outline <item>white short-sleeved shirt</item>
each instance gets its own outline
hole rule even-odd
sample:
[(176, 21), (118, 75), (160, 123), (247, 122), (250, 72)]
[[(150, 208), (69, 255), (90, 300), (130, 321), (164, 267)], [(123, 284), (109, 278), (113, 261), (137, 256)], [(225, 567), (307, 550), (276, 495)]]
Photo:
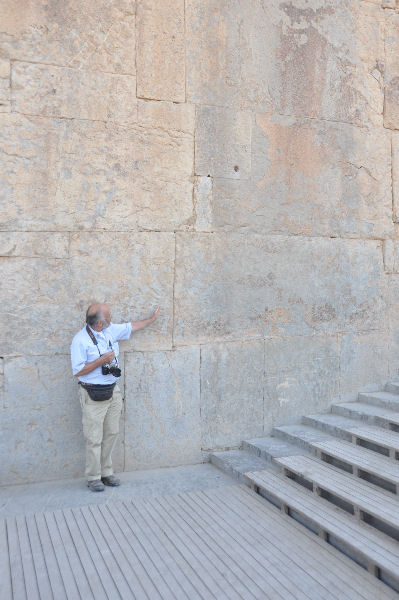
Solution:
[[(95, 360), (101, 355), (113, 350), (117, 358), (119, 354), (119, 349), (118, 340), (124, 340), (129, 339), (132, 329), (131, 322), (120, 324), (111, 324), (100, 332), (95, 331), (90, 328), (95, 337), (98, 342), (98, 346), (95, 345), (84, 327), (74, 336), (71, 346), (71, 356), (72, 370), (74, 375), (80, 371), (86, 364)], [(111, 374), (103, 375), (100, 366), (91, 372), (78, 378), (81, 382), (97, 384), (107, 384), (114, 383), (118, 379)]]

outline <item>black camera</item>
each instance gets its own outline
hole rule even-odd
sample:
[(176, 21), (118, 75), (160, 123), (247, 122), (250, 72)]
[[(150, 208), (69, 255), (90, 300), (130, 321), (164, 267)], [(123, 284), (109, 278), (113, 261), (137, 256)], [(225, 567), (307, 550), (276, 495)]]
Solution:
[(101, 368), (102, 372), (103, 375), (107, 375), (110, 374), (117, 378), (121, 377), (121, 369), (118, 367), (111, 364), (112, 365), (107, 364), (103, 364)]

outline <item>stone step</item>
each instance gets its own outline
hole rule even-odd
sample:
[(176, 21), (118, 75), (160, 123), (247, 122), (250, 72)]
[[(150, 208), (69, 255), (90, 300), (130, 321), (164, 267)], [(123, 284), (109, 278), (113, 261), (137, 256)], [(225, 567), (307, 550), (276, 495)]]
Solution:
[(365, 523), (357, 521), (341, 509), (333, 505), (329, 501), (322, 498), (305, 489), (282, 475), (266, 471), (248, 472), (246, 475), (253, 489), (288, 515), (342, 551), (351, 558), (399, 592), (399, 547), (398, 543)]
[(385, 391), (397, 394), (399, 394), (399, 382), (390, 382), (385, 385)]
[(329, 501), (390, 536), (399, 541), (399, 502), (397, 496), (384, 491), (369, 483), (354, 477), (331, 465), (327, 465), (315, 458), (306, 456), (277, 457), (274, 461), (282, 467), (286, 475)]
[(275, 434), (296, 441), (311, 451), (322, 460), (338, 467), (356, 476), (371, 482), (393, 493), (399, 493), (399, 465), (388, 458), (381, 456), (372, 450), (366, 449), (347, 441), (336, 438), (318, 430), (309, 427), (296, 425), (279, 427), (274, 429)]
[(330, 407), (333, 414), (335, 414), (350, 417), (355, 419), (399, 432), (399, 412), (395, 412), (394, 410), (361, 402), (351, 402), (349, 403), (342, 403), (334, 404)]
[(394, 410), (399, 411), (399, 395), (397, 394), (385, 391), (381, 391), (379, 392), (362, 392), (358, 394), (358, 401), (361, 402), (371, 404), (376, 406), (380, 406)]
[(256, 470), (271, 469), (275, 468), (268, 462), (252, 453), (237, 449), (232, 450), (211, 452), (209, 456), (210, 462), (226, 473), (234, 477), (240, 481), (248, 485), (245, 475), (246, 472)]
[(242, 443), (243, 450), (255, 455), (267, 461), (271, 461), (275, 457), (296, 455), (301, 453), (301, 451), (297, 445), (275, 437), (270, 436), (266, 437), (260, 438), (255, 438), (248, 440), (244, 440)]
[(399, 457), (399, 434), (374, 425), (361, 424), (357, 420), (330, 413), (316, 415), (308, 415), (302, 419), (303, 424), (314, 427), (332, 435), (346, 440), (394, 459), (396, 461)]

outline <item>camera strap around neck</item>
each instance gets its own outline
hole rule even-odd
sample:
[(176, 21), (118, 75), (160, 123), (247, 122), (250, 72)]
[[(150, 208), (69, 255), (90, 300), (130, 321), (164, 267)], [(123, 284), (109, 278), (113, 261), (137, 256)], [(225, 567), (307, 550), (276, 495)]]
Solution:
[[(93, 343), (95, 344), (99, 353), (100, 358), (102, 355), (99, 348), (98, 342), (96, 338), (91, 330), (87, 324), (86, 326), (86, 330)], [(111, 349), (112, 351), (113, 349), (110, 339), (109, 341), (109, 345)], [(118, 361), (115, 354), (115, 361), (118, 366)]]

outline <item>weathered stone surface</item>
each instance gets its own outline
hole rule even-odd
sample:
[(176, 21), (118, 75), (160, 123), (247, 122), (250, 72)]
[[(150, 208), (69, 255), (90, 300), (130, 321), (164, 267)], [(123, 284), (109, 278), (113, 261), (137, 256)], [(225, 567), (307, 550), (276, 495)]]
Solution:
[(315, 333), (334, 333), (338, 331), (364, 331), (383, 328), (386, 308), (385, 294), (386, 284), (384, 273), (381, 242), (323, 238), (304, 238), (237, 234), (177, 233), (175, 299), (175, 343), (182, 344), (277, 335), (307, 335)]
[[(129, 234), (120, 233), (76, 233), (71, 236), (70, 257), (71, 290), (76, 313), (79, 306), (84, 310), (93, 299), (103, 299), (113, 307), (113, 321), (117, 323), (144, 319), (151, 316), (157, 305), (162, 305), (162, 317), (145, 329), (132, 333), (131, 343), (135, 349), (143, 350), (156, 348), (160, 350), (171, 347), (172, 337), (173, 307), (171, 303), (173, 295), (174, 251), (174, 234), (158, 232)], [(130, 347), (126, 342), (125, 347)]]
[(30, 258), (34, 257), (57, 258), (67, 258), (69, 253), (69, 233), (37, 232), (0, 232), (0, 257), (19, 257)]
[(195, 122), (195, 108), (194, 104), (168, 102), (162, 101), (155, 101), (138, 99), (138, 121), (142, 126), (158, 128), (169, 130), (175, 130), (184, 132), (194, 134)]
[(386, 20), (385, 49), (386, 57), (385, 80), (384, 126), (393, 129), (399, 129), (399, 65), (398, 61), (399, 49), (399, 14), (389, 12)]
[(186, 11), (187, 31), (191, 43), (187, 45), (188, 64), (187, 99), (200, 104), (262, 109), (273, 104), (278, 112), (299, 116), (309, 116), (348, 122), (382, 124), (383, 93), (380, 79), (384, 56), (384, 11), (379, 7), (365, 2), (351, 3), (346, 0), (338, 0), (332, 4), (327, 0), (314, 0), (305, 4), (300, 0), (288, 3), (234, 0), (212, 0), (205, 5), (199, 0), (188, 2)]
[(399, 287), (399, 278), (398, 274), (388, 275), (387, 277), (389, 296), (389, 329), (390, 337), (386, 340), (389, 350), (389, 366), (390, 378), (396, 382), (399, 378), (399, 313), (398, 309)]
[(195, 175), (216, 176), (234, 179), (246, 179), (250, 178), (251, 162), (251, 114), (247, 112), (210, 106), (202, 106), (197, 109), (197, 120), (195, 144)]
[(201, 346), (201, 415), (202, 449), (210, 449), (237, 446), (241, 445), (242, 439), (263, 435), (263, 419), (264, 403), (263, 399), (264, 381), (264, 340), (252, 340), (244, 343), (211, 344)]
[(200, 403), (200, 347), (184, 347), (168, 352), (155, 352), (149, 353), (135, 352), (126, 354), (126, 411), (125, 434), (125, 470), (158, 466), (163, 466), (201, 462)]
[(156, 0), (139, 0), (137, 7), (137, 85), (138, 97), (179, 102), (185, 102), (185, 49), (184, 26), (184, 0), (172, 0), (167, 3), (160, 2)]
[(109, 302), (113, 309), (113, 322), (123, 322), (148, 318), (159, 303), (162, 307), (162, 319), (144, 330), (133, 334), (131, 344), (138, 349), (171, 347), (173, 308), (170, 303), (173, 292), (174, 238), (170, 233), (142, 233), (134, 234), (118, 233), (76, 233), (71, 236), (69, 259), (2, 257), (2, 325), (0, 329), (0, 356), (20, 353), (24, 355), (39, 354), (68, 353), (72, 337), (83, 325), (85, 310), (90, 303), (97, 300)]
[(195, 176), (194, 193), (194, 204), (195, 218), (194, 229), (197, 231), (213, 231), (212, 196), (213, 181), (211, 177)]
[(3, 206), (3, 230), (25, 230), (112, 229), (125, 231), (140, 230), (167, 230), (191, 228), (185, 223), (191, 219), (193, 212), (192, 188), (193, 138), (188, 134), (177, 131), (168, 131), (131, 125), (58, 119), (28, 118), (21, 115), (0, 115), (0, 168), (3, 175), (1, 198)]
[(135, 74), (135, 0), (119, 0), (115, 2), (107, 0), (99, 0), (95, 2), (76, 0), (70, 0), (66, 3), (50, 0), (25, 2), (18, 8), (13, 0), (3, 0), (0, 6), (0, 21), (2, 25), (0, 36), (0, 50), (2, 54), (13, 59), (25, 60), (110, 72)]
[(215, 177), (213, 185), (213, 217), (215, 229), (294, 234), (375, 237), (386, 236), (393, 232), (391, 182), (391, 145), (389, 132), (375, 128), (367, 129), (347, 124), (333, 123), (312, 119), (298, 119), (267, 113), (257, 113), (252, 132), (252, 168), (250, 181), (234, 181)]
[(325, 336), (316, 335), (303, 337), (285, 338), (266, 338), (265, 347), (265, 392), (264, 429), (267, 434), (273, 426), (298, 421), (302, 415), (324, 409), (337, 399), (339, 392), (340, 366), (340, 350), (338, 336)]
[(10, 65), (10, 61), (6, 59), (0, 58), (0, 112), (10, 112), (10, 76), (11, 70)]
[(363, 387), (374, 385), (374, 389), (381, 389), (390, 376), (389, 369), (389, 345), (388, 343), (389, 335), (388, 330), (380, 330), (367, 333), (356, 333), (342, 334), (340, 345), (340, 397), (342, 402), (349, 401), (355, 401), (357, 398), (357, 394)]
[(53, 117), (62, 117), (78, 119), (100, 120), (104, 121), (108, 120), (124, 123), (133, 123), (137, 121), (136, 80), (134, 76), (103, 73), (71, 68), (15, 62), (12, 69), (13, 95), (13, 111), (26, 114)]

